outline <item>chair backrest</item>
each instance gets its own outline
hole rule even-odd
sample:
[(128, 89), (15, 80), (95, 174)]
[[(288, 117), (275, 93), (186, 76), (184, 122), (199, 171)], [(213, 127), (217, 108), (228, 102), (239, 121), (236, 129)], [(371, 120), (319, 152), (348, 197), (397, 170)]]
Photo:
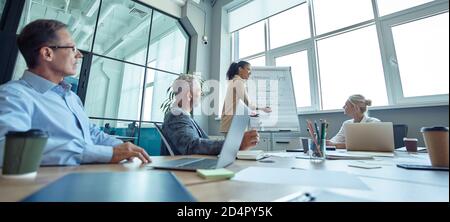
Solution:
[(408, 126), (405, 124), (394, 124), (393, 127), (394, 134), (394, 138), (395, 148), (399, 148), (404, 146), (403, 138), (406, 137), (407, 137), (408, 130)]
[(170, 143), (167, 138), (163, 131), (161, 126), (159, 125), (157, 124), (159, 123), (154, 123), (155, 126), (161, 137), (162, 141), (163, 141), (166, 148), (170, 155), (171, 156), (175, 156), (174, 151), (173, 153), (172, 146), (170, 144)]

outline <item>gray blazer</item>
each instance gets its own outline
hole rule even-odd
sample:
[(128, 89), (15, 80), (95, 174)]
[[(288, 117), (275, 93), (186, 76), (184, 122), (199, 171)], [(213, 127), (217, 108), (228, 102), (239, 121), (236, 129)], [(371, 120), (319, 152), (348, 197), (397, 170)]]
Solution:
[[(224, 140), (210, 140), (208, 136), (192, 118), (187, 113), (183, 112), (178, 115), (174, 115), (172, 112), (168, 112), (165, 117), (164, 122), (162, 126), (162, 130), (172, 148), (175, 155), (190, 155), (194, 154), (213, 155), (218, 155), (220, 152), (224, 143)], [(161, 146), (161, 155), (170, 155), (164, 143), (162, 141)]]

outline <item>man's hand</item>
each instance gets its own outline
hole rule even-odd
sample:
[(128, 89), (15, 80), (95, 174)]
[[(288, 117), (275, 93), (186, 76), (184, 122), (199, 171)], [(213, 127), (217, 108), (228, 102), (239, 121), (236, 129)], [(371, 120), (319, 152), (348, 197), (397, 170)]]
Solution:
[(111, 163), (118, 163), (123, 160), (127, 159), (131, 159), (130, 160), (134, 157), (135, 157), (139, 158), (142, 162), (143, 163), (150, 163), (151, 161), (150, 157), (145, 150), (129, 142), (125, 143), (123, 143), (118, 145), (113, 148), (113, 155), (111, 161)]
[(256, 130), (253, 130), (245, 132), (243, 139), (241, 143), (240, 150), (247, 150), (257, 145), (259, 141), (259, 135), (257, 131)]

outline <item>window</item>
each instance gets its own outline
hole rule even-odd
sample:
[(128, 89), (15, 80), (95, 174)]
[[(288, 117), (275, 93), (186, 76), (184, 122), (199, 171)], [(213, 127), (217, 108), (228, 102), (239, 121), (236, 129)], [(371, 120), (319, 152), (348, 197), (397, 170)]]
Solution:
[[(434, 0), (344, 0), (340, 1), (330, 0), (311, 0), (276, 15), (268, 15), (269, 17), (247, 28), (247, 34), (241, 35), (244, 30), (232, 33), (232, 57), (234, 61), (245, 60), (256, 66), (262, 65), (271, 66), (291, 66), (295, 90), (297, 106), (302, 111), (329, 110), (340, 109), (350, 94), (362, 94), (373, 101), (373, 106), (420, 105), (448, 104), (449, 84), (449, 56), (448, 1)], [(247, 47), (252, 46), (259, 42), (259, 49), (246, 53), (242, 53), (242, 48)], [(263, 40), (268, 48), (263, 50)]]
[(320, 35), (321, 34), (332, 31), (352, 25), (369, 20), (374, 18), (371, 0), (342, 0), (338, 1), (334, 0), (314, 0), (313, 3), (315, 16), (316, 34)]
[[(273, 17), (269, 18), (270, 30), (270, 45), (272, 49), (302, 40), (306, 39), (310, 37), (310, 28), (309, 19), (308, 4), (304, 3), (296, 7)], [(292, 24), (292, 21), (296, 21), (295, 25)]]
[[(138, 64), (145, 64), (146, 57), (146, 53), (139, 53), (143, 50), (146, 51), (148, 43), (150, 26), (152, 14), (152, 10), (142, 5), (126, 0), (120, 0), (119, 3), (112, 1), (103, 1), (100, 14), (93, 52), (105, 56)], [(136, 56), (138, 52), (140, 56)]]
[(449, 93), (449, 27), (449, 12), (442, 14), (392, 27), (392, 30), (400, 75), (404, 97), (424, 96)]
[(67, 1), (37, 1), (27, 0), (24, 7), (17, 33), (20, 33), (24, 26), (33, 21), (39, 19), (55, 19), (68, 25), (68, 28), (71, 33), (73, 38), (76, 43), (78, 48), (87, 51), (91, 51), (92, 42), (99, 5), (99, 1), (94, 0), (70, 1), (70, 4), (66, 4)]
[(239, 36), (239, 58), (243, 58), (252, 55), (265, 51), (265, 22), (263, 21), (261, 22), (260, 22), (250, 26), (243, 29), (238, 32)]
[(186, 33), (175, 19), (155, 11), (153, 18), (149, 54), (149, 61), (155, 61), (153, 68), (155, 68), (172, 72), (179, 74), (183, 72), (187, 69), (188, 45), (188, 38)]
[[(145, 82), (145, 90), (143, 111), (143, 115), (142, 119), (145, 120), (151, 120), (152, 111), (153, 105), (153, 88), (155, 85), (155, 70), (149, 68), (148, 70), (147, 68), (147, 74)], [(156, 62), (157, 61), (153, 61), (149, 63), (149, 67), (154, 67)]]
[(307, 51), (302, 51), (296, 53), (276, 58), (276, 66), (287, 66), (291, 67), (292, 80), (295, 85), (294, 89), (295, 93), (296, 103), (297, 107), (307, 107), (311, 106), (311, 95), (309, 73), (308, 62), (308, 58)]
[(266, 61), (266, 57), (264, 56), (260, 56), (262, 57), (258, 57), (253, 59), (245, 60), (248, 62), (253, 66), (265, 66), (266, 62), (265, 59)]
[(0, 20), (2, 17), (3, 12), (6, 2), (6, 0), (0, 0)]
[(373, 105), (377, 106), (384, 105), (388, 105), (387, 92), (386, 94), (385, 82), (378, 41), (375, 26), (370, 26), (350, 32), (325, 39), (317, 42), (318, 56), (320, 67), (319, 69), (321, 82), (322, 102), (323, 109), (340, 109), (347, 99), (349, 95), (356, 94), (362, 94), (373, 101)]
[(24, 58), (20, 52), (17, 57), (16, 63), (15, 66), (12, 78), (12, 80), (17, 80), (21, 78), (24, 72), (27, 68), (27, 66)]
[[(125, 140), (134, 142), (144, 148), (152, 155), (158, 155), (160, 138), (151, 121), (162, 121), (165, 115), (160, 107), (166, 97), (166, 91), (180, 73), (187, 73), (188, 65), (189, 36), (177, 19), (164, 14), (134, 0), (123, 0), (105, 1), (95, 0), (73, 1), (46, 1), (26, 0), (17, 33), (20, 33), (24, 26), (37, 19), (55, 19), (68, 25), (68, 29), (79, 49), (83, 51), (83, 64), (79, 63), (78, 68), (78, 75), (64, 78), (73, 85), (72, 90), (77, 93), (84, 101), (84, 107), (91, 121), (104, 129), (106, 124)], [(27, 67), (23, 58), (19, 53), (12, 79), (19, 79)], [(139, 128), (132, 135), (126, 131), (130, 125)], [(77, 92), (79, 81), (87, 84), (87, 88), (81, 87), (79, 92)], [(4, 0), (0, 0), (0, 7), (3, 8)], [(82, 67), (83, 73), (79, 75)]]
[(107, 118), (117, 119), (136, 120), (138, 121), (140, 117), (140, 105), (142, 98), (142, 91), (144, 71), (143, 67), (95, 56), (93, 58), (85, 103), (86, 111), (90, 117)]
[(406, 9), (429, 2), (434, 1), (432, 0), (377, 0), (377, 3), (380, 16), (383, 16), (389, 14)]
[(145, 95), (152, 96), (145, 99), (144, 108), (145, 112), (151, 111), (149, 113), (145, 113), (144, 115), (143, 121), (152, 121), (163, 122), (165, 114), (161, 108), (161, 106), (168, 97), (167, 91), (172, 85), (172, 84), (178, 76), (178, 75), (169, 74), (164, 72), (158, 71), (152, 71), (153, 79), (153, 87), (146, 87)]

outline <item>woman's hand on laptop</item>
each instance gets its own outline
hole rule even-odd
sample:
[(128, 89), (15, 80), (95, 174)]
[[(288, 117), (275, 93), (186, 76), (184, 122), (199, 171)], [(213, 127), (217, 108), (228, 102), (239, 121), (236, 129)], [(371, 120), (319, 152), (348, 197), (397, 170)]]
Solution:
[(247, 150), (255, 146), (259, 143), (259, 135), (257, 131), (255, 130), (251, 130), (246, 132), (245, 131), (243, 139), (241, 143), (240, 150)]
[(113, 148), (113, 155), (111, 161), (111, 163), (118, 163), (123, 160), (127, 159), (129, 160), (135, 157), (139, 158), (144, 164), (152, 162), (151, 161), (150, 157), (144, 149), (133, 144), (129, 142), (126, 143), (123, 143), (118, 145)]

